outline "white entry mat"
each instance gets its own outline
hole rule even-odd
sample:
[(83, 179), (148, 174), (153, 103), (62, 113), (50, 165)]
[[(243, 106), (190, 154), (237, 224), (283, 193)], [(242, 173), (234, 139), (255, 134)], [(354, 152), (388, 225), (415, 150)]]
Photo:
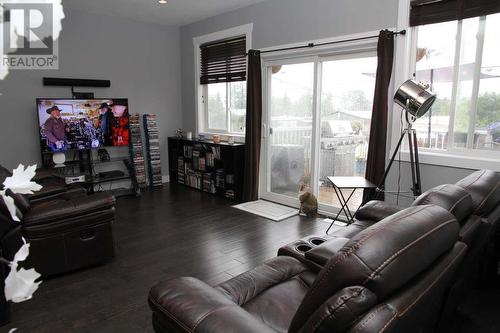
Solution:
[(233, 207), (256, 215), (270, 219), (274, 221), (281, 221), (287, 218), (297, 215), (300, 211), (297, 209), (263, 200), (256, 200), (258, 201), (249, 202), (233, 206)]

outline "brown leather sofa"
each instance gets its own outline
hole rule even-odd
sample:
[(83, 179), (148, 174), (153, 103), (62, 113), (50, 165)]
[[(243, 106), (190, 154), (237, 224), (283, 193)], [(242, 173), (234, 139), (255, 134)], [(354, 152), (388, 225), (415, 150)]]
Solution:
[[(452, 322), (456, 322), (457, 310), (461, 301), (477, 286), (484, 282), (478, 279), (489, 279), (493, 276), (497, 276), (496, 270), (499, 260), (498, 242), (494, 242), (500, 223), (500, 175), (492, 171), (486, 170), (479, 170), (453, 185), (449, 184), (438, 186), (424, 193), (415, 200), (412, 206), (432, 204), (442, 207), (454, 215), (460, 224), (459, 239), (468, 245), (468, 251), (458, 271), (446, 293), (445, 300), (439, 316), (439, 322), (436, 332), (454, 332)], [(311, 245), (309, 249), (296, 247), (305, 239), (291, 243), (280, 249), (278, 253), (282, 255), (294, 256), (311, 267), (322, 268), (329, 258), (335, 255), (341, 245), (349, 240), (344, 235), (351, 235), (357, 231), (375, 223), (401, 209), (384, 202), (374, 201), (368, 203), (358, 211), (354, 228), (350, 226), (328, 236), (324, 243), (319, 245)], [(319, 236), (310, 236), (306, 239), (314, 238)], [(308, 250), (302, 253), (301, 249)]]
[[(485, 248), (489, 245), (500, 227), (500, 175), (492, 171), (486, 170), (480, 170), (468, 176), (454, 185), (448, 184), (438, 186), (425, 192), (414, 201), (412, 207), (427, 204), (434, 204), (447, 210), (457, 218), (461, 226), (460, 231), (460, 239), (472, 247), (469, 261), (478, 263), (477, 256), (482, 256), (481, 262), (485, 262), (484, 253)], [(334, 255), (342, 245), (359, 232), (387, 217), (403, 209), (381, 201), (370, 201), (358, 210), (354, 223), (329, 235), (312, 235), (286, 245), (279, 249), (278, 255), (292, 256), (316, 270), (321, 269), (328, 259)], [(490, 274), (497, 261), (493, 258), (488, 261)], [(311, 242), (311, 238), (317, 241), (315, 243)]]
[(209, 286), (195, 278), (180, 278), (162, 282), (152, 288), (149, 295), (149, 303), (153, 313), (153, 324), (156, 332), (382, 332), (420, 332), (435, 326), (438, 311), (445, 292), (455, 272), (467, 251), (467, 245), (459, 241), (460, 225), (454, 216), (441, 207), (429, 205), (408, 208), (392, 215), (358, 233), (349, 240), (330, 258), (319, 272), (293, 257), (279, 256), (252, 270), (214, 287)]

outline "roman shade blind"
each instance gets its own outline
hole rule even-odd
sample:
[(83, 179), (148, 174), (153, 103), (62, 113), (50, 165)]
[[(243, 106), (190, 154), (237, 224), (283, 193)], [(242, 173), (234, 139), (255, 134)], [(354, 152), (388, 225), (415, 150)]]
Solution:
[(414, 26), (458, 20), (474, 17), (492, 14), (500, 12), (500, 0), (411, 0), (410, 19), (410, 26)]
[(234, 38), (208, 43), (200, 46), (201, 58), (201, 67), (200, 84), (207, 84), (225, 82), (246, 81), (246, 37), (242, 36)]

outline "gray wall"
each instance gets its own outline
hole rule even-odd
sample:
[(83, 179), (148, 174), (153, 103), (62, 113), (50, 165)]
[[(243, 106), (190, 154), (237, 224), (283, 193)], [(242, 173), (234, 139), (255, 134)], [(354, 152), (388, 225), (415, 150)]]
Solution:
[(194, 131), (196, 126), (194, 80), (194, 62), (193, 37), (202, 35), (249, 23), (254, 23), (252, 43), (255, 49), (291, 43), (363, 32), (394, 27), (397, 22), (398, 0), (270, 0), (198, 22), (181, 28), (182, 78), (183, 125), (185, 130)]
[[(423, 191), (442, 184), (453, 184), (476, 170), (474, 170), (426, 164), (421, 164), (422, 186)], [(398, 186), (398, 178), (399, 180), (401, 191), (409, 191), (412, 186), (412, 181), (411, 177), (410, 164), (406, 162), (401, 162), (401, 168), (400, 177), (399, 176), (399, 171), (398, 162), (396, 161), (391, 169), (386, 186), (386, 190), (391, 191), (397, 190)], [(385, 200), (394, 204), (398, 203), (399, 206), (406, 207), (410, 205), (413, 201), (413, 198), (407, 198), (400, 196), (398, 202), (395, 194), (387, 194)], [(412, 193), (406, 193), (403, 195), (412, 195)]]
[(2, 141), (0, 145), (0, 163), (11, 168), (22, 162), (26, 164), (38, 162), (40, 158), (40, 150), (35, 103), (35, 97), (71, 97), (70, 88), (46, 87), (42, 86), (42, 76), (111, 79), (111, 88), (81, 88), (76, 91), (94, 91), (96, 97), (128, 97), (131, 113), (155, 113), (158, 117), (162, 150), (162, 170), (164, 175), (168, 175), (166, 136), (174, 134), (175, 129), (182, 126), (180, 74), (180, 30), (176, 28), (138, 22), (112, 17), (65, 10), (66, 17), (63, 22), (63, 29), (59, 42), (60, 69), (49, 71), (11, 71), (7, 78), (0, 82), (0, 110), (1, 114), (0, 130)]

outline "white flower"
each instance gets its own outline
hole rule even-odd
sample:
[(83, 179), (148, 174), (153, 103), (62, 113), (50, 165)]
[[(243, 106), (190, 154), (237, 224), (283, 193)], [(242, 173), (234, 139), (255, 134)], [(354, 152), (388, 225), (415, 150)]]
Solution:
[(6, 300), (16, 303), (22, 302), (30, 299), (41, 283), (42, 282), (35, 282), (41, 275), (33, 269), (26, 270), (22, 268), (18, 270), (18, 262), (25, 260), (29, 254), (29, 250), (30, 244), (26, 242), (24, 238), (23, 239), (24, 244), (14, 256), (14, 260), (10, 263), (11, 269), (5, 281), (5, 287), (4, 291)]
[(11, 216), (14, 221), (20, 222), (20, 220), (16, 214), (17, 208), (15, 205), (13, 198), (10, 197), (4, 194), (4, 191), (0, 191), (0, 194), (3, 199), (5, 204), (8, 209)]
[(6, 178), (3, 184), (5, 189), (9, 189), (13, 192), (17, 194), (33, 194), (34, 191), (38, 191), (43, 187), (37, 183), (30, 180), (35, 176), (36, 172), (36, 165), (28, 166), (25, 170), (23, 164), (19, 164), (17, 168), (13, 170), (13, 175)]

